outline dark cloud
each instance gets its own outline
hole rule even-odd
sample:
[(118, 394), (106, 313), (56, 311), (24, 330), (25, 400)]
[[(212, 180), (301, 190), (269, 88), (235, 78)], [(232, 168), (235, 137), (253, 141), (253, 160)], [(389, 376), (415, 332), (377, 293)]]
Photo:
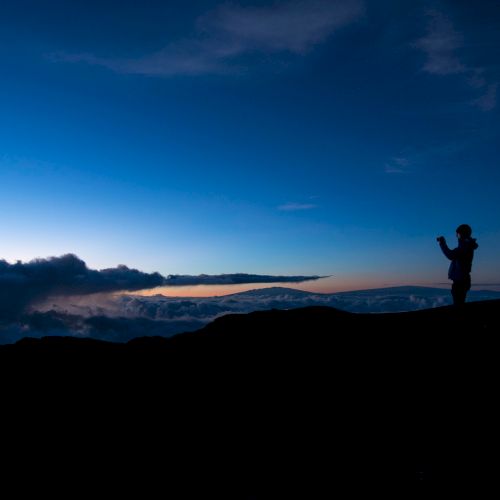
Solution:
[(262, 283), (298, 283), (313, 280), (317, 280), (325, 276), (282, 276), (260, 275), (239, 273), (233, 274), (209, 275), (204, 274), (195, 276), (187, 275), (170, 275), (164, 284), (171, 286), (194, 285), (220, 285), (239, 284)]
[(123, 291), (134, 291), (166, 285), (189, 285), (208, 284), (212, 285), (229, 284), (287, 282), (299, 282), (320, 278), (316, 276), (277, 276), (245, 274), (202, 275), (198, 276), (180, 275), (171, 275), (166, 278), (158, 273), (146, 273), (120, 265), (115, 268), (96, 270), (89, 269), (83, 261), (71, 253), (60, 257), (52, 257), (45, 259), (36, 259), (26, 263), (19, 262), (12, 264), (0, 259), (0, 320), (9, 320), (16, 318), (30, 306), (47, 300), (52, 297), (60, 297), (76, 296)]
[(46, 259), (36, 259), (26, 263), (19, 262), (12, 264), (0, 259), (0, 318), (9, 318), (16, 317), (30, 305), (49, 296), (85, 295), (99, 292), (130, 291), (151, 288), (162, 285), (165, 280), (159, 273), (147, 274), (123, 265), (113, 268), (98, 271), (89, 269), (83, 261), (73, 254), (68, 254), (60, 257), (53, 257)]

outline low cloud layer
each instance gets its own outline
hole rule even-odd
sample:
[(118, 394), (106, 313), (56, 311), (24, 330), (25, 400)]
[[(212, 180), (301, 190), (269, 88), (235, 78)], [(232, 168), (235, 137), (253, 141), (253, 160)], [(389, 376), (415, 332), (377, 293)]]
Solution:
[(351, 23), (364, 13), (364, 4), (362, 0), (290, 0), (275, 3), (269, 6), (242, 6), (231, 3), (225, 3), (197, 19), (193, 36), (171, 42), (159, 51), (136, 58), (110, 58), (100, 57), (93, 54), (77, 54), (59, 53), (50, 55), (52, 60), (57, 62), (82, 62), (105, 67), (118, 73), (139, 74), (153, 76), (220, 74), (237, 71), (238, 63), (234, 59), (253, 53), (286, 53), (302, 55), (308, 52), (316, 45), (323, 42), (336, 30)]
[(197, 276), (181, 275), (172, 275), (165, 277), (158, 273), (146, 273), (120, 265), (115, 268), (96, 270), (89, 269), (83, 260), (72, 254), (44, 259), (36, 259), (26, 263), (19, 262), (12, 264), (0, 259), (0, 321), (16, 318), (35, 304), (46, 301), (51, 297), (83, 296), (92, 294), (149, 289), (165, 285), (172, 286), (208, 284), (213, 285), (256, 283), (299, 282), (320, 278), (316, 276), (277, 276), (246, 274), (201, 275)]
[[(273, 287), (219, 297), (191, 298), (167, 297), (160, 295), (149, 297), (133, 295), (107, 296), (105, 301), (102, 297), (84, 296), (45, 305), (38, 310), (0, 327), (0, 343), (12, 343), (26, 336), (39, 337), (50, 335), (69, 335), (122, 342), (141, 336), (170, 336), (184, 332), (197, 330), (222, 315), (273, 309), (287, 309), (310, 306), (328, 306), (352, 312), (363, 313), (398, 312), (432, 308), (451, 304), (450, 290), (421, 287), (401, 287), (328, 294), (320, 294), (279, 287)], [(500, 292), (474, 290), (469, 292), (468, 301), (500, 299)]]

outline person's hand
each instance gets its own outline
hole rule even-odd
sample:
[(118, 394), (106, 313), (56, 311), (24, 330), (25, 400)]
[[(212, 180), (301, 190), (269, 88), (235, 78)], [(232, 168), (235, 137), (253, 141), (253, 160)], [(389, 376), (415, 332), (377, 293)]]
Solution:
[(440, 243), (444, 243), (445, 241), (445, 240), (444, 236), (439, 236), (438, 238), (437, 236), (437, 241)]

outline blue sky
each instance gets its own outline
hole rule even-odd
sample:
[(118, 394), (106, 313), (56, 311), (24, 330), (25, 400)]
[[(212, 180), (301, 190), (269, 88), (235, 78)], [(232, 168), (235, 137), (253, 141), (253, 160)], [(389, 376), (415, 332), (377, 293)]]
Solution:
[(457, 224), (471, 223), (480, 244), (472, 279), (500, 284), (500, 184), (499, 153), (500, 11), (497, 0), (425, 2), (350, 0), (204, 2), (12, 1), (3, 1), (0, 22), (0, 109), (0, 227), (3, 232), (1, 257), (11, 261), (74, 252), (96, 269), (124, 263), (146, 271), (190, 274), (243, 272), (265, 274), (334, 274), (342, 283), (377, 284), (446, 282), (446, 263), (434, 239), (443, 233), (452, 245)]

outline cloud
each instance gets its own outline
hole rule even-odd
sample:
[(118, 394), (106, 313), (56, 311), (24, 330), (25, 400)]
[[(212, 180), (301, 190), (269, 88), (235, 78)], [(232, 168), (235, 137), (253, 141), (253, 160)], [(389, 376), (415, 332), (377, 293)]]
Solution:
[[(113, 296), (106, 304), (89, 303), (85, 308), (85, 297), (77, 304), (67, 303), (61, 306), (48, 304), (39, 308), (40, 312), (46, 313), (51, 311), (60, 315), (67, 315), (73, 317), (85, 317), (142, 318), (167, 322), (209, 322), (220, 316), (230, 313), (246, 313), (257, 310), (278, 309), (287, 309), (311, 306), (329, 306), (352, 312), (397, 312), (436, 307), (452, 303), (449, 289), (405, 286), (347, 292), (327, 293), (317, 293), (283, 287), (275, 287), (251, 290), (229, 295), (210, 297), (169, 297), (158, 294), (154, 296), (126, 295)], [(484, 300), (500, 298), (500, 292), (472, 290), (469, 294), (469, 300)]]
[[(38, 337), (50, 335), (69, 335), (121, 342), (137, 337), (157, 335), (166, 337), (188, 331), (194, 331), (225, 314), (241, 314), (259, 310), (284, 309), (312, 306), (326, 306), (357, 313), (373, 313), (410, 311), (443, 306), (451, 303), (450, 289), (418, 287), (397, 287), (328, 294), (316, 293), (280, 287), (272, 287), (223, 296), (190, 298), (180, 297), (124, 295), (109, 297), (104, 303), (95, 302), (92, 297), (82, 297), (74, 304), (67, 302), (60, 306), (52, 304), (25, 315), (14, 321), (0, 326), (0, 343), (11, 343), (27, 336)], [(469, 301), (500, 299), (500, 292), (471, 290), (469, 294)]]
[(131, 269), (124, 265), (99, 271), (89, 269), (83, 260), (72, 254), (45, 259), (36, 259), (26, 263), (18, 261), (15, 265), (0, 259), (0, 320), (16, 318), (34, 304), (44, 302), (53, 297), (79, 296), (120, 291), (134, 291), (168, 285), (172, 286), (208, 284), (215, 285), (228, 284), (288, 282), (300, 282), (319, 279), (319, 276), (275, 276), (238, 273), (232, 274), (191, 276), (187, 275), (170, 275), (166, 278), (158, 273), (144, 273), (135, 269)]
[(414, 47), (423, 51), (427, 55), (423, 70), (431, 74), (440, 76), (453, 75), (463, 75), (467, 84), (472, 88), (478, 90), (483, 90), (483, 95), (474, 99), (469, 103), (485, 111), (491, 111), (497, 106), (497, 96), (498, 82), (489, 82), (485, 75), (485, 68), (468, 65), (463, 61), (459, 54), (465, 47), (463, 35), (455, 30), (451, 20), (438, 11), (432, 10), (427, 12), (429, 19), (426, 35), (415, 42)]
[(69, 254), (59, 257), (53, 257), (46, 259), (36, 259), (24, 264), (19, 261), (15, 264), (10, 264), (4, 260), (0, 260), (0, 318), (13, 317), (24, 311), (26, 307), (40, 300), (52, 295), (82, 295), (100, 292), (130, 291), (156, 287), (164, 283), (164, 278), (158, 273), (147, 274), (122, 265), (115, 268), (106, 269), (99, 271), (89, 269), (83, 261), (73, 254)]
[(313, 209), (317, 207), (317, 205), (308, 203), (301, 203), (290, 202), (277, 206), (278, 210), (285, 211), (300, 211)]
[(386, 163), (385, 166), (385, 170), (384, 168), (385, 173), (390, 174), (403, 174), (407, 173), (407, 170), (400, 167), (394, 166), (394, 165), (390, 163)]
[(429, 20), (427, 28), (427, 34), (415, 42), (414, 46), (425, 52), (427, 59), (424, 65), (423, 69), (429, 73), (439, 75), (445, 75), (463, 73), (466, 69), (455, 52), (463, 46), (463, 36), (455, 30), (450, 20), (441, 13), (433, 10), (428, 12)]
[(496, 107), (497, 103), (497, 97), (498, 85), (499, 84), (496, 83), (488, 85), (485, 93), (481, 96), (473, 101), (473, 104), (477, 106), (484, 111), (491, 111)]
[(202, 274), (197, 276), (185, 275), (170, 275), (165, 281), (165, 285), (173, 286), (194, 285), (221, 285), (259, 283), (281, 283), (292, 282), (296, 283), (301, 282), (320, 279), (322, 276), (282, 276), (260, 275), (241, 273), (233, 274), (209, 275)]
[(410, 162), (407, 158), (399, 157), (394, 157), (389, 162), (385, 164), (385, 173), (390, 174), (404, 174), (409, 173), (409, 168)]
[(400, 166), (402, 167), (406, 167), (408, 166), (410, 162), (407, 158), (401, 157), (395, 157), (392, 159), (395, 164)]
[(304, 54), (317, 44), (324, 42), (334, 31), (352, 22), (364, 12), (364, 6), (361, 0), (295, 0), (262, 7), (245, 7), (227, 4), (220, 7), (200, 20), (199, 25), (206, 31), (220, 35), (227, 39), (237, 42), (241, 51), (259, 50), (267, 52), (276, 52), (285, 51), (298, 54)]
[(194, 76), (204, 74), (214, 74), (229, 73), (233, 71), (225, 61), (240, 52), (235, 48), (231, 49), (230, 43), (216, 40), (193, 40), (176, 41), (157, 52), (134, 59), (119, 58), (113, 59), (99, 57), (92, 54), (77, 54), (55, 53), (50, 55), (50, 59), (54, 62), (62, 62), (75, 63), (82, 62), (92, 65), (102, 66), (118, 73), (127, 74), (138, 74), (152, 76), (167, 76), (183, 75)]
[(316, 45), (324, 42), (334, 32), (358, 19), (364, 13), (364, 2), (360, 0), (291, 0), (284, 2), (277, 2), (270, 6), (240, 6), (227, 2), (197, 19), (195, 34), (191, 37), (174, 41), (157, 52), (136, 58), (108, 58), (87, 54), (54, 53), (49, 56), (54, 62), (84, 62), (89, 64), (102, 66), (119, 73), (139, 74), (154, 76), (193, 75), (229, 73), (237, 71), (236, 57), (253, 53), (286, 53), (298, 55), (304, 55)]

